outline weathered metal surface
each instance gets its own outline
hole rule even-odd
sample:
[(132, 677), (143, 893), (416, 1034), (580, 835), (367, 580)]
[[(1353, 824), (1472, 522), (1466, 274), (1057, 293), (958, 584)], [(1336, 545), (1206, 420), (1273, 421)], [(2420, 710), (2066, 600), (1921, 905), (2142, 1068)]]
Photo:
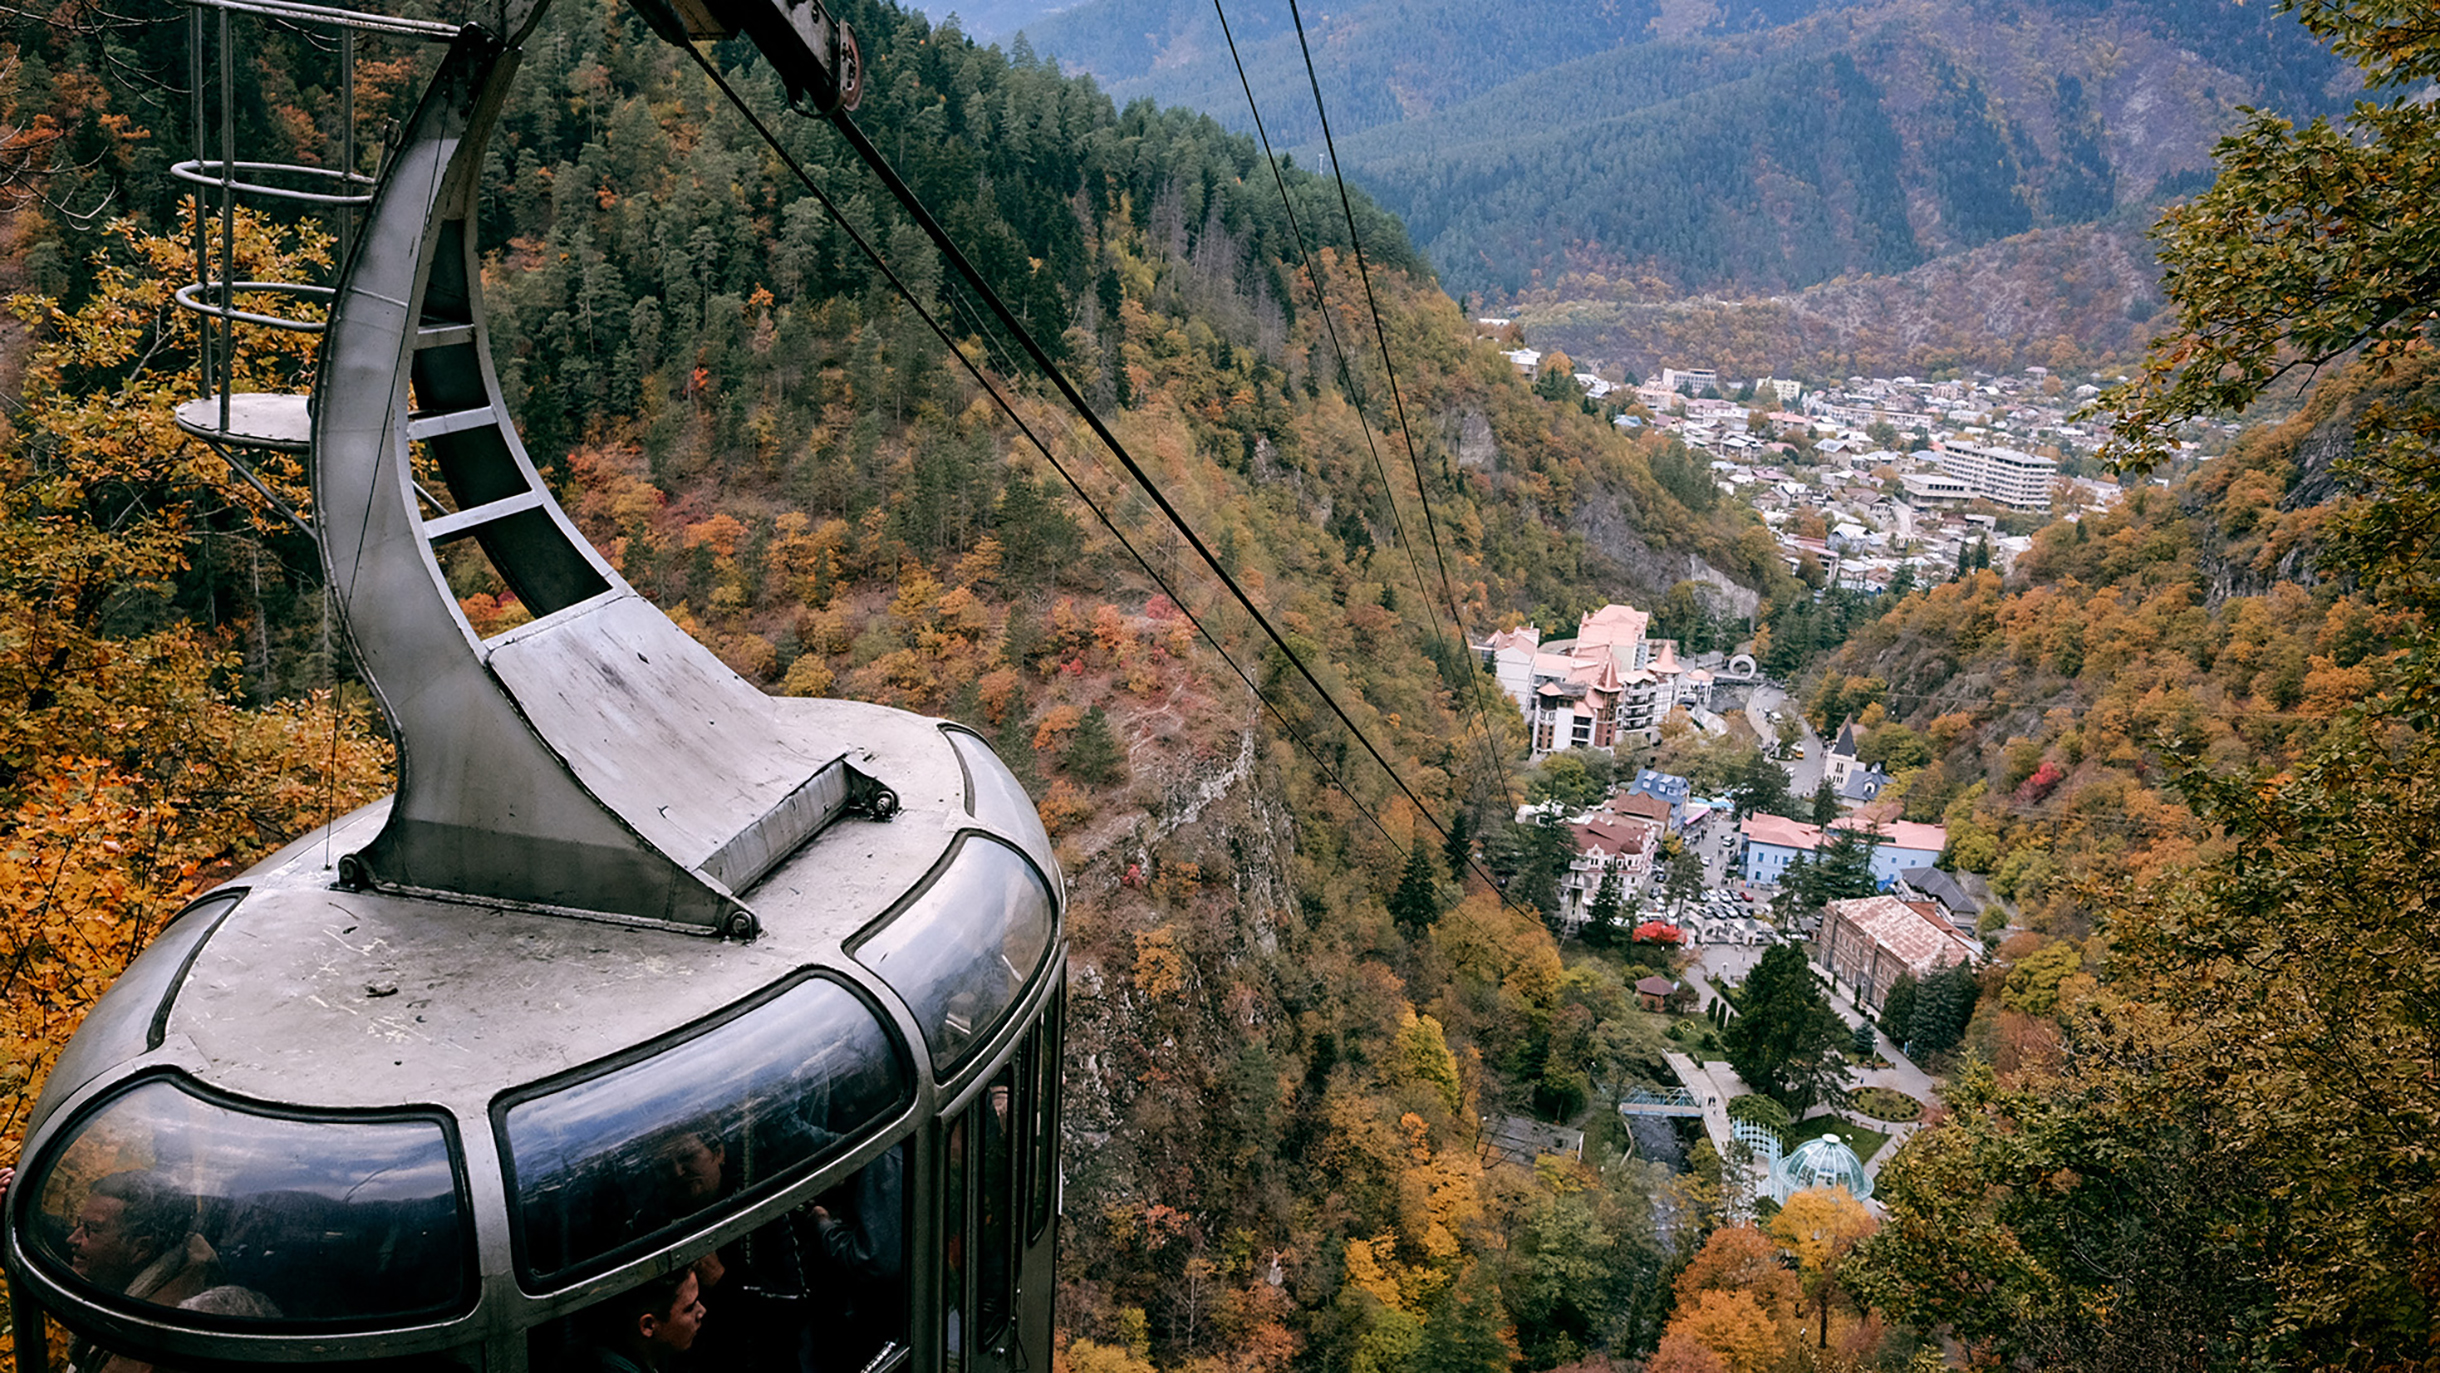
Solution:
[(219, 396), (206, 396), (182, 402), (173, 410), (173, 419), (181, 430), (200, 438), (244, 448), (305, 452), (310, 448), (311, 420), (306, 396), (263, 393), (234, 393), (228, 397), (228, 424), (222, 427), (222, 402)]

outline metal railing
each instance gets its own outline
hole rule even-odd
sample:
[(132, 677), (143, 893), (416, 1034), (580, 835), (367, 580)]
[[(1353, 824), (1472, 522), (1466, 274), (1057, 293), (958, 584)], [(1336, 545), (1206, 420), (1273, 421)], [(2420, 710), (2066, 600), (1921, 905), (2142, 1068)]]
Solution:
[[(193, 156), (170, 167), (172, 177), (196, 187), (190, 234), (195, 277), (172, 296), (177, 306), (201, 316), (197, 343), (198, 397), (175, 408), (179, 428), (209, 443), (249, 484), (278, 503), (266, 485), (239, 459), (235, 450), (304, 451), (310, 444), (310, 419), (304, 395), (238, 394), (239, 325), (306, 333), (321, 333), (325, 323), (312, 312), (273, 313), (262, 305), (264, 296), (328, 305), (334, 288), (324, 283), (238, 279), (236, 212), (242, 201), (279, 201), (328, 211), (342, 264), (352, 250), (357, 214), (370, 203), (376, 176), (360, 170), (355, 105), (357, 35), (367, 33), (427, 41), (449, 41), (460, 32), (454, 25), (285, 0), (188, 0)], [(241, 160), (236, 145), (238, 75), (232, 16), (239, 15), (336, 31), (338, 166)]]

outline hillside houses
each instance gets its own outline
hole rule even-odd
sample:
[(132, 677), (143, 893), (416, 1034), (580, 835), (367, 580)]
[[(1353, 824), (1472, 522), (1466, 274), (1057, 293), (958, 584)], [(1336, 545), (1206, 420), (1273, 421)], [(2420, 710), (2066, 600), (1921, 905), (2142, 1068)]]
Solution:
[[(1740, 822), (1740, 875), (1750, 886), (1777, 886), (1791, 864), (1801, 858), (1809, 861), (1827, 841), (1824, 828), (1770, 814), (1755, 814)], [(1893, 819), (1876, 823), (1851, 816), (1832, 821), (1828, 829), (1861, 831), (1874, 839), (1869, 868), (1877, 885), (1885, 889), (1893, 885), (1902, 871), (1930, 866), (1947, 846), (1945, 827)]]
[[(1991, 565), (2005, 572), (2031, 543), (1970, 518), (1971, 509), (2040, 512), (2103, 508), (2118, 495), (2114, 484), (2065, 475), (2055, 452), (2082, 453), (2098, 445), (2108, 420), (2081, 412), (2100, 391), (2091, 383), (2072, 384), (2036, 366), (2017, 374), (1940, 379), (1853, 377), (1813, 388), (1777, 378), (1723, 379), (1714, 368), (1667, 366), (1633, 389), (1612, 385), (1596, 366), (1576, 376), (1588, 398), (1618, 408), (1613, 422), (1629, 433), (1655, 428), (1712, 457), (1715, 479), (1724, 491), (1755, 504), (1772, 526), (1790, 570), (1802, 571), (1809, 559), (1834, 584), (1871, 592), (1887, 587), (1901, 566), (1911, 566), (1915, 585), (1943, 579), (1988, 542)], [(1521, 347), (1508, 355), (1528, 375), (1539, 355)], [(1820, 519), (1832, 537), (1808, 534), (1806, 516)]]

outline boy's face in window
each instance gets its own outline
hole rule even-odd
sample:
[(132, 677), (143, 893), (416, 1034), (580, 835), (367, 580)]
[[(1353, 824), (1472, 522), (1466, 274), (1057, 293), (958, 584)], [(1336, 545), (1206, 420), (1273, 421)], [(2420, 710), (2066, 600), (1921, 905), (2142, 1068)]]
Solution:
[(689, 1273), (678, 1288), (671, 1310), (661, 1318), (646, 1317), (642, 1329), (646, 1342), (657, 1350), (678, 1353), (689, 1349), (699, 1333), (706, 1310), (700, 1296), (700, 1284), (695, 1275)]

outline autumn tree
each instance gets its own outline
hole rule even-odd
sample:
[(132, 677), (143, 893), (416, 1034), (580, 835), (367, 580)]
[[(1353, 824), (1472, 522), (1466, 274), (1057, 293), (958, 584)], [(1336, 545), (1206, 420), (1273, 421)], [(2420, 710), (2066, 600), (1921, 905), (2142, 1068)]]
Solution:
[[(316, 694), (249, 702), (249, 655), (280, 631), (265, 600), (233, 601), (230, 619), (210, 628), (177, 613), (178, 596), (208, 586), (198, 536), (252, 550), (288, 536), (284, 518), (235, 494), (218, 459), (177, 435), (169, 413), (193, 382), (175, 369), (192, 355), (194, 314), (168, 307), (186, 248), (120, 224), (88, 298), (71, 310), (48, 298), (18, 297), (10, 307), (35, 340), (0, 454), (0, 734), (0, 1066), (0, 1157), (11, 1153), (33, 1088), (89, 1006), (186, 898), (303, 830), (368, 801), (383, 788), (388, 757), (361, 712), (339, 704), (333, 664)], [(327, 250), (321, 238), (242, 216), (234, 232), (247, 279), (297, 279)], [(294, 389), (304, 350), (269, 338), (243, 355), (238, 382), (248, 389)], [(299, 472), (272, 462), (266, 475), (291, 502), (306, 503)]]
[[(1889, 1220), (1856, 1254), (1854, 1283), (1877, 1308), (1925, 1329), (1943, 1327), (2001, 1361), (2028, 1368), (2321, 1369), (2428, 1366), (2436, 1335), (2430, 1217), (2440, 1180), (2428, 1143), (2440, 1124), (2427, 1047), (2440, 1033), (2440, 976), (2429, 950), (2429, 855), (2440, 840), (2440, 696), (2431, 613), (2439, 604), (2428, 535), (2440, 508), (2440, 410), (2433, 404), (2431, 303), (2440, 292), (2432, 208), (2440, 116), (2421, 95), (2440, 65), (2428, 7), (2399, 0), (2297, 0), (2282, 6), (2360, 67), (2367, 94), (2343, 120), (2297, 125), (2257, 111), (2219, 148), (2216, 185), (2166, 216), (2156, 237), (2179, 325), (2155, 346), (2138, 381), (2108, 399), (2122, 415), (2110, 456), (2127, 468), (2156, 462), (2190, 416), (2242, 410), (2277, 384), (2351, 358), (2349, 375), (2321, 382), (2355, 397), (2324, 414), (2352, 491), (2325, 513), (2315, 561), (2371, 590), (2405, 650), (2336, 695), (2291, 763), (2276, 770), (2229, 766), (2190, 728), (2167, 730), (2162, 765), (2213, 843), (2156, 872), (2099, 874), (2089, 888), (2109, 954), (2090, 987), (2058, 982), (2062, 1054), (2001, 1079), (1971, 1060), (1948, 1094), (1948, 1119), (1917, 1137), (1878, 1178)], [(2087, 667), (2122, 610), (2106, 605), (2077, 650)]]
[(1818, 1348), (1828, 1349), (1831, 1307), (1846, 1295), (1840, 1277), (1853, 1248), (1877, 1227), (1869, 1211), (1843, 1187), (1809, 1189), (1792, 1194), (1768, 1222), (1768, 1231), (1795, 1256), (1804, 1293), (1815, 1306), (1818, 1322)]

